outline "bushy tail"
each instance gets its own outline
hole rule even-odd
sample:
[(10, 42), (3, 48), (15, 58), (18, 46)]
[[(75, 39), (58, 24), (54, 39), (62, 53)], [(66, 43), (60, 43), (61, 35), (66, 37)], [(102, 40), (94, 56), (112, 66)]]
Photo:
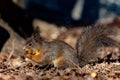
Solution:
[(79, 39), (78, 40), (77, 46), (77, 50), (79, 62), (81, 67), (90, 62), (91, 61), (96, 60), (97, 58), (97, 49), (102, 46), (104, 45), (107, 46), (118, 46), (118, 43), (116, 41), (109, 37), (111, 35), (115, 34), (115, 32), (112, 26), (99, 25), (97, 24), (93, 26), (89, 26), (86, 28), (85, 29), (82, 33)]

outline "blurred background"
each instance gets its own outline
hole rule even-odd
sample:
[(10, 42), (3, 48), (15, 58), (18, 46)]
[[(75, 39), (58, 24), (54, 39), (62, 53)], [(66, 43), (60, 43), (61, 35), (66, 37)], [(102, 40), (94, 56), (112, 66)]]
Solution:
[[(106, 19), (105, 18), (118, 17), (119, 17), (120, 13), (120, 0), (82, 0), (0, 0), (0, 19), (2, 19), (8, 23), (18, 34), (24, 38), (28, 38), (32, 34), (34, 26), (37, 26), (37, 25), (38, 23), (33, 21), (35, 21), (37, 18), (37, 21), (41, 20), (46, 22), (49, 23), (47, 29), (49, 29), (49, 31), (52, 31), (53, 29), (54, 28), (50, 29), (51, 24), (57, 25), (57, 27), (65, 26), (64, 27), (64, 29), (62, 28), (61, 30), (65, 31), (66, 30), (65, 28), (76, 27), (78, 28), (82, 26), (82, 27), (93, 24), (100, 20), (104, 22), (103, 18), (104, 19), (106, 23)], [(1, 34), (2, 32), (3, 31), (6, 37), (4, 38), (6, 39), (0, 38), (6, 41), (9, 36), (7, 32), (7, 31), (1, 29)], [(52, 37), (55, 37), (55, 35), (52, 35)], [(76, 30), (74, 31), (79, 32), (81, 31), (76, 31)], [(120, 21), (120, 19), (116, 19)], [(42, 26), (41, 24), (38, 26)], [(57, 30), (56, 28), (53, 30)], [(108, 19), (107, 19), (108, 21), (110, 20)], [(73, 30), (72, 28), (71, 32)], [(1, 35), (3, 35), (2, 33)]]
[(34, 18), (37, 18), (43, 20), (59, 25), (70, 26), (74, 26), (85, 25), (89, 25), (94, 23), (99, 19), (109, 17), (113, 17), (117, 15), (120, 15), (120, 0), (91, 0), (93, 1), (85, 0), (0, 0), (0, 12), (1, 18), (8, 22), (13, 28), (13, 29), (17, 30), (18, 33), (20, 33), (20, 35), (24, 37), (26, 36), (30, 36), (33, 30), (32, 27), (32, 22)]
[(64, 25), (75, 25), (73, 26), (78, 25), (87, 25), (92, 24), (98, 20), (100, 18), (108, 17), (118, 15), (120, 15), (120, 0), (91, 0), (93, 1), (85, 0), (13, 0), (14, 2), (15, 3), (23, 9), (29, 12), (29, 14), (33, 16), (34, 17), (49, 21), (53, 22), (57, 24)]

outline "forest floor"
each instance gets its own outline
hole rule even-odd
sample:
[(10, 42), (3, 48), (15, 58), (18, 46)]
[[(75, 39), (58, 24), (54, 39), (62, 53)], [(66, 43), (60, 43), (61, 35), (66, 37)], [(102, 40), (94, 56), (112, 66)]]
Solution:
[[(24, 54), (24, 50), (23, 52), (22, 48), (24, 45), (25, 40), (22, 38), (10, 28), (8, 24), (2, 20), (0, 20), (0, 25), (4, 28), (10, 33), (10, 37), (8, 41), (5, 44), (1, 52), (0, 59), (0, 80), (120, 80), (120, 49), (117, 47), (108, 47), (101, 50), (100, 51), (101, 55), (101, 59), (95, 62), (88, 64), (81, 68), (82, 67), (76, 68), (58, 69), (51, 66), (48, 66), (42, 67), (35, 63), (27, 59), (23, 56)], [(72, 46), (74, 49), (75, 47), (75, 45), (78, 38), (83, 29), (83, 27), (81, 28), (73, 28), (67, 29), (63, 26), (64, 27), (57, 27), (56, 25), (44, 22), (44, 21), (35, 20), (33, 24), (34, 26), (39, 25), (40, 25), (41, 33), (41, 35), (49, 41), (56, 39), (62, 40), (66, 42)], [(104, 57), (102, 56), (107, 55)], [(119, 38), (120, 40), (120, 35)]]

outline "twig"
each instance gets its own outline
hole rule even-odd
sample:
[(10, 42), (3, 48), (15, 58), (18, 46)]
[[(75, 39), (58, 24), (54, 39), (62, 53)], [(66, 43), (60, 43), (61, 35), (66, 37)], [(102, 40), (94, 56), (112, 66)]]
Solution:
[(70, 62), (80, 70), (81, 70), (80, 66), (73, 62), (72, 60), (68, 59)]
[(6, 69), (0, 70), (0, 74), (1, 73), (12, 70), (14, 69), (12, 68), (11, 67)]
[(9, 61), (13, 54), (14, 52), (14, 48), (15, 40), (14, 38), (12, 45), (12, 49), (8, 58), (7, 61)]

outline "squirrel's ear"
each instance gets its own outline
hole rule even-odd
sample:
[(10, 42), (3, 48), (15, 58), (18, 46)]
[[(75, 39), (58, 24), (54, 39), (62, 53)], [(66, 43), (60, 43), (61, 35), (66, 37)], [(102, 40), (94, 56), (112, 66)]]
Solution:
[(33, 37), (36, 38), (41, 38), (40, 33), (39, 27), (37, 26), (34, 31), (33, 33)]
[(34, 33), (40, 33), (40, 30), (38, 26), (37, 26), (34, 31)]

